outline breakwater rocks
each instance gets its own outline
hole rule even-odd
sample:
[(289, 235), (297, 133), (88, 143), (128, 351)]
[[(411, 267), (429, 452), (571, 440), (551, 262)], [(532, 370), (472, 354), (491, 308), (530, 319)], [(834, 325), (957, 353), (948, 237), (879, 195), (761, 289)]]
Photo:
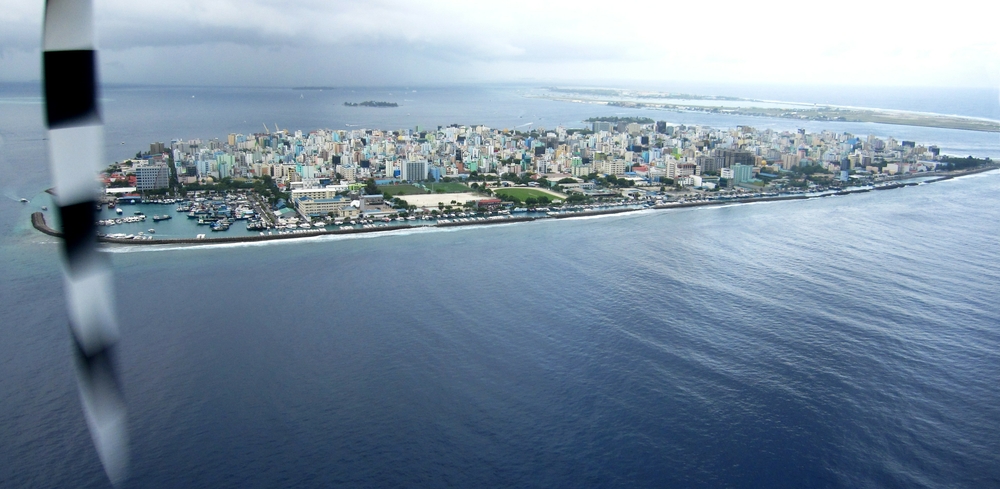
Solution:
[(33, 227), (37, 230), (47, 235), (62, 238), (62, 233), (49, 227), (46, 222), (42, 212), (33, 212), (31, 215), (31, 222)]

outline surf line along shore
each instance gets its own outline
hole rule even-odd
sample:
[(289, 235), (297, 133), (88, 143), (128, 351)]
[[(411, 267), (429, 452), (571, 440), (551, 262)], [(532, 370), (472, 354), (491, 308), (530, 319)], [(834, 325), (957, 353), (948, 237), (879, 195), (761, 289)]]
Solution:
[[(319, 236), (376, 233), (438, 227), (482, 226), (487, 225), (526, 222), (549, 219), (560, 219), (625, 213), (653, 209), (669, 209), (727, 205), (758, 202), (801, 200), (869, 192), (873, 190), (887, 190), (919, 185), (919, 182), (897, 182), (878, 187), (866, 187), (836, 191), (821, 194), (739, 198), (722, 200), (666, 203), (649, 206), (612, 208), (583, 211), (555, 212), (545, 216), (529, 216), (442, 223), (421, 226), (405, 225), (387, 227), (305, 231), (301, 233), (245, 236), (201, 238), (169, 238), (141, 240), (100, 236), (99, 241), (104, 243), (136, 245), (191, 244), (216, 244), (254, 242), (315, 237)], [(53, 237), (62, 237), (62, 233), (48, 226), (42, 212), (31, 213), (31, 225), (40, 232)], [(961, 176), (998, 169), (1000, 166), (990, 166), (946, 175), (922, 182), (931, 183), (947, 180)]]

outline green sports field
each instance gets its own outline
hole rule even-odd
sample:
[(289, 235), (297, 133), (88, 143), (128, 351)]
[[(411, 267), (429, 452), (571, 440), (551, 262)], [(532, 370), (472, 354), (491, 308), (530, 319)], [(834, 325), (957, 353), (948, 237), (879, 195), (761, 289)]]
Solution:
[(383, 194), (388, 193), (394, 196), (418, 194), (423, 194), (427, 193), (425, 189), (409, 184), (401, 184), (397, 185), (391, 185), (379, 186), (378, 188)]
[(544, 196), (550, 200), (561, 200), (560, 198), (546, 192), (532, 188), (500, 188), (494, 189), (494, 193), (499, 196), (504, 195), (524, 201), (528, 198), (533, 198), (537, 199)]
[(443, 190), (446, 193), (456, 193), (469, 192), (472, 190), (468, 186), (462, 183), (454, 182), (437, 182), (435, 183), (429, 183), (423, 184), (429, 189), (433, 189), (433, 193), (439, 193)]
[(390, 194), (394, 196), (419, 194), (434, 193), (459, 193), (472, 191), (470, 187), (458, 182), (439, 182), (437, 183), (423, 183), (419, 185), (409, 184), (387, 185), (377, 187), (381, 192)]

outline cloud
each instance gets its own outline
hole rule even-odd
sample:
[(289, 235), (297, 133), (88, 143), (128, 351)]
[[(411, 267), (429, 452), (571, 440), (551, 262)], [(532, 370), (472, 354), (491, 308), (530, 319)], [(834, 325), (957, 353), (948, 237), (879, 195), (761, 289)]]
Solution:
[[(828, 5), (773, 0), (764, 2), (658, 3), (621, 0), (615, 2), (573, 1), (522, 1), (487, 2), (378, 0), (369, 2), (302, 0), (296, 2), (213, 0), (137, 1), (105, 0), (96, 3), (95, 16), (106, 80), (145, 83), (166, 79), (194, 83), (265, 85), (282, 84), (402, 83), (462, 81), (507, 81), (523, 79), (658, 81), (742, 81), (760, 83), (995, 86), (1000, 83), (1000, 51), (987, 15), (967, 15), (982, 8), (970, 2), (950, 2), (947, 8), (852, 0)], [(22, 53), (36, 52), (40, 37), (41, 7), (0, 0), (1, 69), (0, 77), (25, 76), (31, 68)], [(149, 75), (151, 60), (184, 68), (165, 77)], [(5, 66), (5, 60), (18, 58), (20, 64)], [(244, 68), (248, 64), (264, 67), (256, 71)]]

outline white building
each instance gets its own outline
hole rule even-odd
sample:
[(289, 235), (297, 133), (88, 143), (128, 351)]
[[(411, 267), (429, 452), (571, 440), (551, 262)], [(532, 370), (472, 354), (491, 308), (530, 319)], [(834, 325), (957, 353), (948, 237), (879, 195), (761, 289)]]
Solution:
[(427, 161), (420, 160), (422, 161), (406, 161), (401, 163), (401, 179), (405, 181), (422, 181), (427, 179), (428, 171)]

